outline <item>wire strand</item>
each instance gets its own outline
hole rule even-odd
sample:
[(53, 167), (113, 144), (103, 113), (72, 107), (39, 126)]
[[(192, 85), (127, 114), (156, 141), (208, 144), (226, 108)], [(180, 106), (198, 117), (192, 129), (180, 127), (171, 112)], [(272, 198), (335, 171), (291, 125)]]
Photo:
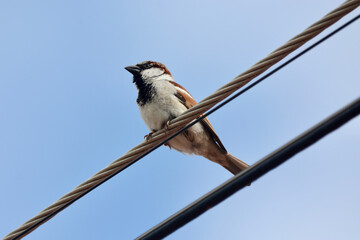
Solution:
[[(154, 150), (170, 139), (173, 135), (186, 125), (237, 90), (272, 66), (327, 28), (360, 5), (360, 0), (348, 0), (315, 23), (301, 33), (290, 40), (281, 47), (274, 51), (243, 73), (236, 77), (230, 82), (210, 95), (199, 103), (171, 121), (165, 136), (165, 130), (160, 130), (153, 134), (149, 141), (144, 141), (113, 162), (65, 195), (12, 232), (5, 236), (4, 240), (13, 239), (19, 239), (25, 236), (50, 219), (74, 202), (134, 163)], [(164, 141), (167, 136), (169, 137)]]

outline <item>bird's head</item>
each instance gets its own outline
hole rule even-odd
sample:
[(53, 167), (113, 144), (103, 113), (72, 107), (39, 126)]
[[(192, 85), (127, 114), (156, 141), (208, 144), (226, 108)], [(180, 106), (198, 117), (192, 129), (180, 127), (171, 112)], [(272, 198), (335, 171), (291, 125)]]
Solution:
[(145, 62), (138, 63), (138, 64), (125, 67), (126, 70), (133, 74), (135, 84), (139, 81), (143, 82), (144, 83), (150, 83), (155, 80), (160, 79), (161, 79), (163, 75), (164, 77), (168, 78), (172, 78), (172, 76), (170, 72), (164, 64), (158, 62), (152, 61), (143, 61)]

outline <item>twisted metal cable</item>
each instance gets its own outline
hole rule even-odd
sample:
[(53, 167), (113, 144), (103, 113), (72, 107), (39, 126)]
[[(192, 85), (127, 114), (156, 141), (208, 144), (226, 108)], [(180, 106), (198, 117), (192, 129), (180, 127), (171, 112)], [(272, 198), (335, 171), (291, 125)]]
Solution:
[(22, 225), (17, 229), (5, 236), (3, 240), (15, 239), (19, 239), (25, 236), (53, 217), (59, 212), (77, 200), (133, 163), (146, 155), (153, 150), (164, 140), (174, 135), (183, 127), (192, 121), (237, 90), (262, 73), (321, 32), (325, 29), (356, 8), (360, 5), (360, 0), (348, 0), (337, 8), (312, 25), (300, 34), (293, 38), (281, 47), (271, 53), (265, 58), (254, 65), (249, 69), (236, 77), (230, 82), (216, 91), (193, 107), (188, 110), (178, 117), (171, 121), (165, 136), (165, 131), (161, 130), (153, 134), (151, 139), (144, 141), (135, 147), (84, 182), (78, 186)]

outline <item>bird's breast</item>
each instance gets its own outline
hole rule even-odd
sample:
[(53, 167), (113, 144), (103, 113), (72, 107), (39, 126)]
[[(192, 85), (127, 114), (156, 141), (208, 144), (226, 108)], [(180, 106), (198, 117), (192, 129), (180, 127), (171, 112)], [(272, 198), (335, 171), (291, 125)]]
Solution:
[(155, 131), (159, 130), (164, 127), (164, 126), (167, 121), (171, 119), (170, 113), (165, 110), (167, 109), (162, 107), (158, 104), (153, 101), (141, 106), (139, 106), (140, 114), (146, 125), (149, 129), (151, 131)]
[(141, 116), (150, 131), (156, 131), (161, 129), (165, 126), (166, 122), (178, 116), (187, 109), (185, 106), (179, 102), (175, 95), (176, 91), (174, 86), (166, 81), (159, 81), (155, 83), (154, 82), (153, 86), (155, 94), (151, 97), (153, 98), (144, 105), (138, 104)]

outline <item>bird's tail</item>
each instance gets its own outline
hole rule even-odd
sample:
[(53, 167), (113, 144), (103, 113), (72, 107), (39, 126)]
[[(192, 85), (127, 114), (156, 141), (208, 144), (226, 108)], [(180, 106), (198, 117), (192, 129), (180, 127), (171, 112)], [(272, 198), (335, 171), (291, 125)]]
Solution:
[(237, 174), (248, 167), (249, 165), (232, 155), (233, 154), (227, 153), (226, 156), (226, 164), (223, 165), (225, 168), (235, 175)]

